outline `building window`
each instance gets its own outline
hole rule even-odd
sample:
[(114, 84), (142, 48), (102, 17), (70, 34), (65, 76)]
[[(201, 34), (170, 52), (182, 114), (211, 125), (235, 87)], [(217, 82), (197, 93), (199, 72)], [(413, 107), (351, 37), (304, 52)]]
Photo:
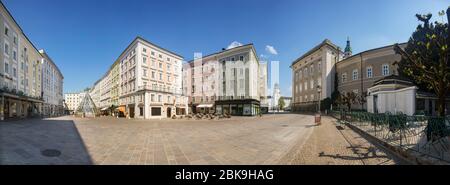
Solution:
[(244, 79), (239, 79), (239, 83), (240, 89), (244, 89), (244, 84), (245, 86)]
[(6, 43), (5, 42), (4, 53), (7, 55), (9, 55), (9, 45)]
[(162, 73), (159, 73), (159, 80), (162, 80)]
[(162, 102), (162, 95), (158, 95), (158, 102)]
[(307, 82), (304, 82), (305, 92), (308, 88)]
[(147, 52), (146, 48), (143, 48), (143, 52), (146, 53)]
[(17, 61), (17, 52), (15, 51), (13, 51), (13, 59)]
[(7, 63), (5, 63), (5, 73), (9, 73), (9, 64)]
[(159, 63), (159, 68), (162, 69), (162, 63)]
[(162, 55), (160, 53), (159, 58), (162, 58)]
[(310, 80), (310, 88), (313, 89), (314, 89), (314, 80)]
[(318, 68), (320, 71), (321, 67), (321, 62), (319, 60), (318, 64)]
[(318, 87), (319, 86), (323, 85), (321, 84), (321, 80), (320, 76), (317, 80)]
[(358, 71), (356, 68), (354, 71), (353, 69), (352, 78), (353, 80), (357, 80), (358, 78)]
[(170, 82), (171, 80), (171, 79), (170, 75), (167, 75), (167, 81)]
[(347, 77), (347, 73), (343, 73), (342, 76), (342, 81), (341, 79), (342, 82), (346, 82)]
[(314, 65), (311, 65), (310, 68), (310, 74), (313, 74), (314, 69)]
[(16, 77), (17, 77), (17, 72), (16, 68), (13, 68), (13, 76)]
[(373, 76), (373, 71), (372, 73), (373, 68), (371, 67), (367, 67), (367, 78), (372, 78)]
[(151, 55), (154, 56), (155, 54), (155, 52), (153, 51), (151, 51)]
[(389, 65), (388, 64), (384, 64), (382, 67), (382, 75), (384, 76), (388, 76), (390, 72), (389, 71)]
[(167, 61), (170, 61), (170, 58), (167, 58)]
[(147, 77), (147, 70), (145, 69), (143, 69), (143, 76), (146, 77)]
[(244, 61), (244, 56), (240, 56), (239, 59), (240, 61)]
[(307, 77), (308, 75), (308, 69), (306, 67), (304, 70), (304, 77)]
[(9, 36), (9, 28), (5, 26), (5, 30), (4, 34), (7, 36)]
[(143, 57), (143, 64), (145, 64), (146, 66), (147, 62), (147, 58), (145, 57)]
[(302, 85), (300, 85), (299, 87), (299, 91), (301, 94), (302, 90)]
[(143, 108), (144, 107), (139, 107), (140, 112), (140, 116), (143, 116), (143, 111), (144, 113)]
[(167, 96), (167, 103), (170, 103), (171, 101), (171, 96)]
[(167, 64), (167, 71), (170, 72), (171, 66), (170, 64)]

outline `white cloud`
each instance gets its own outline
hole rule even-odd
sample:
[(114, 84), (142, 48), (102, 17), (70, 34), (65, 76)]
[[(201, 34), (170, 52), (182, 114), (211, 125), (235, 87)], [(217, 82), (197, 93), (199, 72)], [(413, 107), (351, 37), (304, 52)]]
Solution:
[(237, 47), (244, 45), (243, 44), (237, 41), (233, 41), (227, 48), (227, 49), (231, 49)]
[(278, 53), (276, 49), (272, 46), (268, 45), (266, 45), (266, 50), (265, 48), (266, 52), (267, 52), (273, 55), (278, 55)]
[(264, 60), (263, 61), (268, 59), (268, 56), (263, 54), (260, 55), (260, 60)]

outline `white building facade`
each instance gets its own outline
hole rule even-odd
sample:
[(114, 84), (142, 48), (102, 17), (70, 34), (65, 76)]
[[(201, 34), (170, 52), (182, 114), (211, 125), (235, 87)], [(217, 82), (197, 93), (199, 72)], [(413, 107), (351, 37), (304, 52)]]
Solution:
[(65, 93), (64, 96), (64, 102), (66, 103), (68, 111), (72, 114), (73, 113), (74, 113), (80, 104), (86, 93), (84, 92), (80, 92), (82, 93)]
[(168, 50), (162, 48), (142, 38), (139, 37), (134, 40), (120, 56), (118, 60), (120, 61), (120, 82), (119, 111), (122, 111), (126, 117), (133, 118), (149, 119), (154, 118), (169, 118), (175, 115), (183, 115), (187, 114), (187, 97), (182, 95), (182, 57)]
[(47, 54), (44, 50), (40, 50), (41, 55), (43, 56), (42, 61), (42, 93), (44, 102), (43, 107), (43, 116), (47, 117), (60, 116), (64, 114), (63, 81), (64, 78), (62, 74), (51, 58)]

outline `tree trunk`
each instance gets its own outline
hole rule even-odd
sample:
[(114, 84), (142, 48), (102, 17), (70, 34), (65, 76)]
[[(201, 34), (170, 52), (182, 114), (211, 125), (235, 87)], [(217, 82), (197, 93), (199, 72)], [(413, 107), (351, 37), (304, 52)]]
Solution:
[(440, 93), (438, 96), (438, 100), (437, 104), (438, 108), (438, 112), (439, 116), (445, 116), (445, 111), (446, 99), (446, 95), (444, 93)]

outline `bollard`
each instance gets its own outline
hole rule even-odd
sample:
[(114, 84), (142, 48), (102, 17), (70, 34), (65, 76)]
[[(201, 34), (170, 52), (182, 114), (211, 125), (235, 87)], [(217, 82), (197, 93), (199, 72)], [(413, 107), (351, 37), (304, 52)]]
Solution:
[(321, 125), (321, 114), (319, 113), (318, 112), (315, 116), (315, 122), (317, 125)]

